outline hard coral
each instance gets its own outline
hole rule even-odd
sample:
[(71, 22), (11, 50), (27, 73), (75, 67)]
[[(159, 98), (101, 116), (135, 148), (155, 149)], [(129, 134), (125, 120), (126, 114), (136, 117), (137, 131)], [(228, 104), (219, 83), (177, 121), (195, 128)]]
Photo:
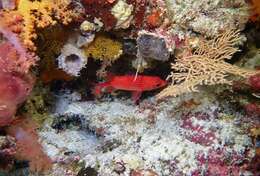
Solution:
[(175, 28), (176, 26), (187, 29), (191, 29), (196, 32), (209, 37), (216, 36), (226, 29), (231, 29), (229, 28), (243, 30), (248, 20), (250, 14), (248, 10), (249, 4), (244, 0), (223, 0), (219, 1), (213, 0), (202, 0), (198, 1), (184, 0), (178, 1), (180, 0), (165, 0), (167, 11), (168, 16)]
[(123, 0), (119, 0), (113, 7), (111, 10), (112, 14), (116, 17), (117, 21), (117, 23), (115, 27), (116, 29), (121, 28), (125, 29), (129, 27), (131, 23), (133, 17), (132, 14), (133, 10), (133, 6), (128, 4), (124, 1)]

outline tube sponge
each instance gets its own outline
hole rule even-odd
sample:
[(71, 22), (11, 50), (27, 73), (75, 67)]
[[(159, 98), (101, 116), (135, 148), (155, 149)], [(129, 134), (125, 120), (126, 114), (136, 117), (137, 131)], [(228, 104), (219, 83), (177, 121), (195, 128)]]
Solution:
[(58, 62), (58, 67), (63, 70), (67, 73), (73, 76), (79, 76), (80, 72), (85, 66), (87, 63), (87, 58), (81, 49), (78, 48), (71, 44), (66, 44), (62, 49), (60, 56), (57, 58)]

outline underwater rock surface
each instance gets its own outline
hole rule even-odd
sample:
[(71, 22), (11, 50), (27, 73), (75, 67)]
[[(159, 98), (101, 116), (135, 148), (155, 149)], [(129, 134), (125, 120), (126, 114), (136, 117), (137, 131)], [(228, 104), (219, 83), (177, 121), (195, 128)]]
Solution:
[[(184, 97), (171, 99), (166, 102), (158, 104), (152, 99), (145, 100), (138, 106), (133, 105), (131, 101), (122, 99), (115, 99), (111, 101), (104, 99), (100, 102), (94, 101), (80, 102), (76, 100), (75, 94), (68, 94), (65, 96), (61, 96), (59, 105), (55, 112), (56, 119), (62, 116), (62, 118), (78, 117), (81, 120), (80, 129), (76, 130), (71, 126), (56, 133), (55, 130), (49, 127), (43, 129), (40, 133), (41, 139), (48, 155), (54, 158), (64, 158), (68, 157), (63, 153), (71, 153), (68, 155), (77, 156), (80, 163), (84, 163), (85, 168), (94, 168), (101, 176), (122, 174), (129, 175), (149, 169), (157, 175), (199, 175), (205, 173), (211, 175), (216, 173), (220, 175), (225, 175), (229, 173), (236, 175), (240, 172), (240, 166), (246, 160), (250, 160), (254, 157), (253, 143), (247, 132), (243, 130), (244, 126), (240, 121), (243, 115), (239, 114), (231, 115), (222, 111), (217, 101), (202, 97), (197, 95), (195, 101), (201, 102), (196, 109), (188, 113), (182, 113), (178, 112), (178, 104), (183, 101), (190, 100), (191, 94)], [(60, 167), (59, 164), (54, 167)]]

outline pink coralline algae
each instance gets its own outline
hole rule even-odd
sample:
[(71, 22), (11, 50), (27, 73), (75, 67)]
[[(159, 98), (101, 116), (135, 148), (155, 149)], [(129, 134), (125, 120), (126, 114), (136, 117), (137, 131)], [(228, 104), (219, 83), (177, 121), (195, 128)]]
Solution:
[(206, 156), (202, 154), (198, 156), (198, 160), (201, 165), (207, 165), (207, 168), (206, 175), (212, 175), (225, 176), (230, 174), (235, 175), (239, 175), (240, 169), (239, 164), (241, 163), (236, 163), (236, 161), (243, 160), (243, 157), (234, 152), (232, 153), (228, 153), (230, 152), (223, 150), (225, 149), (220, 149), (214, 150), (216, 149), (212, 149), (208, 152), (209, 154), (210, 155)]
[(186, 137), (191, 141), (199, 144), (204, 146), (208, 146), (214, 143), (214, 141), (216, 138), (214, 131), (206, 131), (203, 127), (198, 124), (194, 124), (192, 121), (194, 117), (194, 119), (199, 119), (207, 121), (209, 121), (209, 116), (206, 114), (202, 114), (198, 113), (193, 116), (191, 114), (186, 116), (184, 119), (182, 124), (181, 127), (191, 132), (190, 133), (189, 135), (188, 133)]
[[(185, 130), (184, 134), (188, 140), (199, 145), (207, 147), (208, 149), (207, 154), (203, 151), (196, 153), (196, 157), (198, 168), (191, 173), (194, 176), (204, 175), (209, 176), (213, 175), (220, 176), (225, 176), (230, 174), (235, 176), (239, 175), (244, 168), (243, 166), (246, 165), (246, 161), (248, 157), (248, 154), (246, 150), (241, 152), (236, 151), (232, 145), (233, 144), (221, 144), (223, 140), (218, 132), (215, 127), (210, 125), (218, 115), (214, 114), (210, 115), (205, 113), (198, 112), (191, 114), (192, 113), (184, 114), (183, 117), (181, 127)], [(175, 160), (172, 165), (174, 167)], [(182, 173), (179, 174), (182, 175)]]

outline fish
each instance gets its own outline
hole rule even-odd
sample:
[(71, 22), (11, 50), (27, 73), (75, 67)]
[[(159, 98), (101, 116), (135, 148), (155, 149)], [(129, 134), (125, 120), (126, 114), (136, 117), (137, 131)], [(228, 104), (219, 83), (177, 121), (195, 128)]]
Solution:
[(137, 75), (139, 76), (131, 75), (117, 75), (113, 76), (110, 76), (108, 80), (105, 82), (100, 83), (96, 84), (93, 90), (93, 94), (100, 97), (104, 92), (112, 93), (115, 90), (120, 90), (131, 91), (132, 93), (132, 99), (136, 104), (140, 98), (143, 91), (149, 91), (161, 88), (166, 86), (167, 82), (159, 77), (157, 76)]

